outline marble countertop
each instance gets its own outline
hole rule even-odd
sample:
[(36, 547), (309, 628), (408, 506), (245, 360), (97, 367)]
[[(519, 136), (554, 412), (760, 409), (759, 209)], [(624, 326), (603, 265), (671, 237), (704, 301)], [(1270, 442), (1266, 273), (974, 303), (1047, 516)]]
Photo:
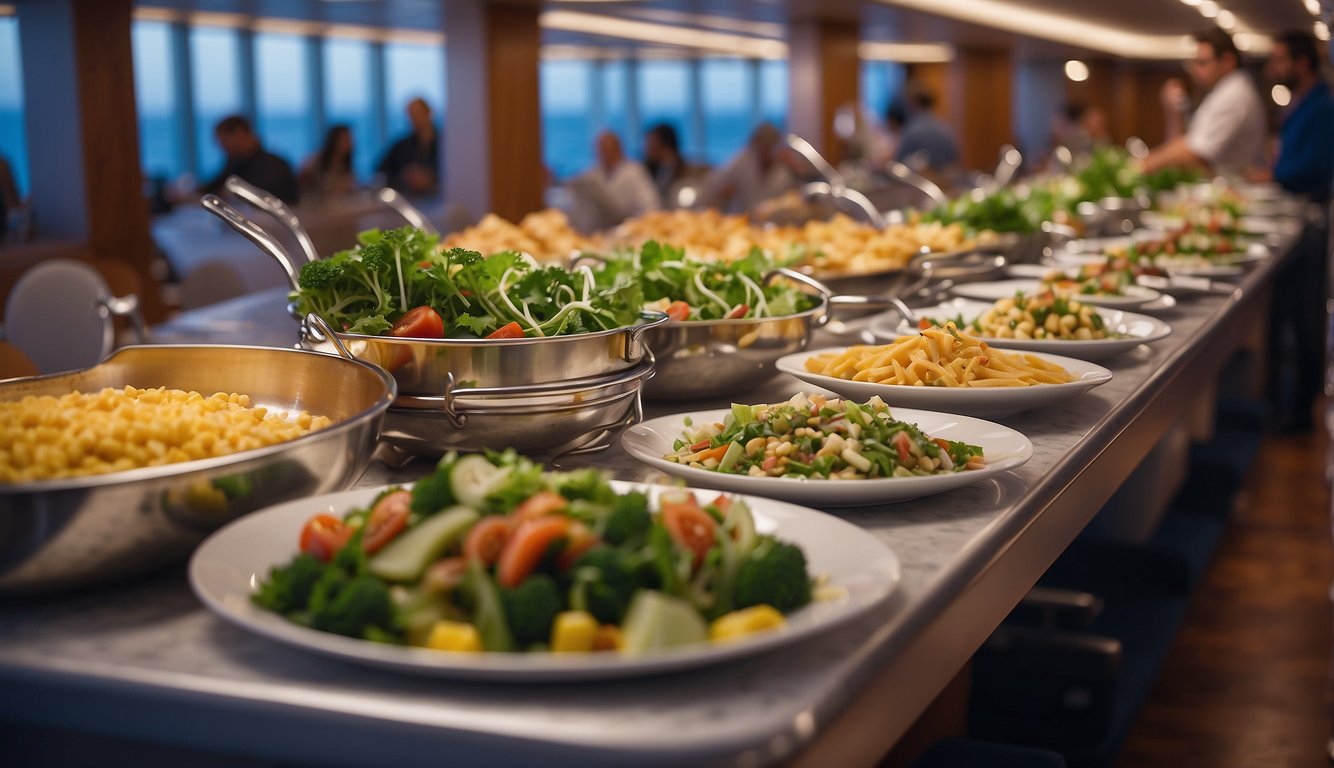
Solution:
[[(1161, 315), (1174, 329), (1168, 339), (1103, 362), (1115, 375), (1110, 383), (1055, 407), (996, 420), (1027, 434), (1036, 448), (1030, 462), (1015, 471), (945, 495), (879, 507), (831, 510), (891, 545), (903, 562), (902, 583), (891, 600), (857, 621), (799, 644), (719, 667), (627, 681), (552, 685), (484, 685), (379, 672), (309, 655), (239, 630), (208, 613), (192, 596), (181, 567), (131, 585), (69, 597), (0, 601), (0, 717), (288, 760), (311, 760), (324, 764), (479, 762), (498, 766), (534, 763), (756, 765), (791, 759), (818, 765), (831, 740), (853, 734), (836, 748), (869, 764), (900, 735), (1191, 403), (1198, 383), (1211, 380), (1263, 304), (1259, 299), (1275, 264), (1264, 263), (1240, 280), (1234, 293), (1186, 299)], [(214, 320), (230, 318), (251, 343), (288, 344), (295, 340), (295, 323), (282, 312), (282, 296), (273, 290), (166, 325), (163, 341), (222, 340)], [(646, 479), (652, 472), (617, 448), (561, 464), (606, 466), (620, 479)], [(803, 388), (796, 380), (781, 374), (739, 401), (770, 401)], [(397, 471), (373, 464), (361, 485), (419, 477), (428, 467), (419, 463)], [(649, 406), (647, 416), (724, 406), (717, 402)]]

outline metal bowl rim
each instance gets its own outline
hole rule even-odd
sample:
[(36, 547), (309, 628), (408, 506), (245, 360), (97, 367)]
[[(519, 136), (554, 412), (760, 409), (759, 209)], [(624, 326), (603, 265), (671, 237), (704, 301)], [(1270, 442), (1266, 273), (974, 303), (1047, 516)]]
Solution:
[(314, 355), (335, 360), (342, 364), (353, 364), (368, 370), (385, 385), (385, 392), (372, 406), (342, 421), (291, 440), (222, 456), (85, 476), (44, 480), (18, 484), (0, 484), (0, 497), (78, 490), (115, 486), (149, 480), (156, 480), (243, 463), (253, 459), (264, 459), (301, 445), (358, 427), (367, 419), (383, 414), (397, 396), (397, 382), (383, 369), (360, 360), (350, 360), (341, 356), (307, 350), (243, 345), (227, 345), (149, 344), (121, 347), (96, 365), (76, 370), (0, 381), (0, 393), (5, 385), (20, 381), (27, 382), (82, 374), (97, 368), (127, 350), (219, 349), (230, 350), (275, 352), (287, 354)]
[(530, 337), (507, 339), (491, 339), (447, 338), (437, 339), (409, 337), (380, 336), (364, 334), (354, 334), (335, 331), (335, 335), (344, 342), (362, 341), (395, 344), (419, 344), (431, 347), (450, 347), (455, 345), (465, 348), (513, 347), (564, 342), (575, 343), (583, 340), (605, 338), (628, 333), (632, 334), (641, 333), (661, 325), (668, 318), (664, 317), (641, 318), (637, 323), (594, 332), (537, 337)]
[(810, 309), (797, 313), (759, 318), (745, 318), (729, 319), (723, 318), (711, 320), (686, 320), (682, 321), (672, 320), (658, 327), (658, 329), (729, 327), (749, 325), (759, 325), (770, 322), (810, 318), (828, 309), (828, 302), (824, 297), (809, 293), (820, 300), (818, 304)]

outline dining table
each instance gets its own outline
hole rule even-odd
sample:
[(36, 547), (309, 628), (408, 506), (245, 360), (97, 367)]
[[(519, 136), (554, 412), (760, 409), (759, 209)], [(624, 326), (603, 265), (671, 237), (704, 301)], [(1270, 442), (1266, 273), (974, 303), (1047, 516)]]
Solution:
[[(1304, 222), (1293, 218), (1290, 228), (1270, 237), (1271, 254), (1217, 291), (1180, 297), (1157, 315), (1171, 325), (1171, 335), (1102, 362), (1114, 374), (1108, 383), (1064, 402), (996, 419), (1032, 440), (1033, 457), (1016, 469), (940, 495), (897, 503), (822, 509), (870, 533), (897, 553), (902, 572), (889, 597), (850, 622), (781, 648), (694, 669), (625, 679), (570, 682), (461, 680), (374, 669), (311, 654), (246, 631), (209, 612), (192, 593), (183, 563), (137, 580), (70, 594), (0, 597), (0, 717), (9, 722), (206, 750), (244, 760), (327, 765), (652, 766), (875, 765), (894, 746), (1161, 440), (1195, 412), (1202, 390), (1240, 385), (1224, 367), (1267, 321), (1270, 286), (1278, 266), (1292, 254)], [(298, 345), (298, 324), (288, 313), (286, 291), (276, 287), (179, 315), (151, 331), (151, 343)], [(747, 392), (700, 403), (647, 402), (645, 417), (785, 399), (811, 386), (776, 372)], [(612, 442), (603, 452), (558, 458), (560, 467), (600, 467), (620, 480), (649, 481), (660, 476)], [(369, 487), (418, 479), (432, 470), (428, 460), (400, 466), (372, 463), (355, 485)], [(863, 341), (867, 318), (840, 323), (840, 335), (821, 332), (812, 347)]]

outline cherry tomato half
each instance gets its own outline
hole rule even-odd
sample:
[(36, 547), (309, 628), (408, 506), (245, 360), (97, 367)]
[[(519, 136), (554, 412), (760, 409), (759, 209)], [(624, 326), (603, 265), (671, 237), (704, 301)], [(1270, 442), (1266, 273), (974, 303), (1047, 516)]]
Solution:
[(397, 491), (382, 498), (372, 510), (366, 522), (362, 540), (364, 550), (369, 554), (376, 553), (406, 528), (411, 508), (411, 493), (407, 491)]
[(503, 550), (510, 535), (512, 526), (510, 520), (501, 516), (488, 516), (477, 522), (468, 532), (463, 548), (465, 561), (478, 560), (488, 566), (495, 563)]
[(526, 335), (518, 322), (512, 321), (488, 335), (486, 338), (491, 339), (503, 339), (522, 338)]
[(716, 521), (693, 501), (685, 503), (663, 503), (661, 509), (661, 519), (675, 543), (694, 554), (694, 564), (697, 568), (715, 543), (715, 535)]
[(329, 562), (333, 557), (348, 541), (355, 530), (340, 519), (329, 514), (319, 514), (307, 521), (300, 534), (299, 544), (301, 551), (323, 562)]
[(679, 321), (684, 321), (688, 319), (690, 315), (691, 309), (690, 305), (684, 301), (678, 300), (670, 303), (665, 312), (672, 320)]
[(394, 325), (390, 330), (390, 334), (395, 337), (410, 338), (442, 338), (444, 334), (443, 320), (435, 310), (427, 306), (421, 306), (413, 309), (404, 314)]

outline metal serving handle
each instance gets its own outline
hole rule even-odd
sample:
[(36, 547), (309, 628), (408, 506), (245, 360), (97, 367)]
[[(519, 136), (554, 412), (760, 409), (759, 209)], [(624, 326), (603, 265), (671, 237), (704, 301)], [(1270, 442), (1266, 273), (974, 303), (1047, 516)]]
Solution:
[(410, 202), (407, 198), (391, 187), (382, 187), (376, 193), (377, 199), (400, 215), (412, 226), (433, 235), (439, 234), (438, 230), (422, 211)]
[(212, 194), (207, 194), (201, 200), (201, 206), (208, 211), (221, 219), (275, 260), (282, 268), (293, 290), (299, 290), (297, 272), (284, 248), (277, 240), (251, 220)]
[[(827, 307), (840, 306), (875, 307), (893, 308), (911, 323), (916, 324), (917, 320), (915, 313), (898, 297), (890, 295), (868, 296), (860, 296), (836, 294), (827, 286), (816, 278), (788, 268), (784, 267), (767, 272), (763, 281), (766, 285), (773, 280), (782, 277), (801, 283), (817, 291), (824, 298)], [(830, 319), (828, 309), (815, 323), (817, 327), (825, 325)]]
[(1022, 155), (1013, 145), (1007, 144), (1001, 148), (999, 161), (996, 169), (993, 174), (994, 185), (996, 189), (1002, 189), (1006, 187), (1014, 180), (1023, 161)]
[(948, 198), (940, 187), (902, 162), (894, 161), (889, 164), (887, 170), (890, 177), (900, 182), (916, 189), (931, 199), (934, 204), (938, 206), (943, 205), (948, 202)]
[(267, 191), (254, 186), (235, 175), (231, 175), (224, 181), (224, 187), (242, 200), (274, 217), (292, 234), (308, 261), (317, 261), (320, 257), (311, 238), (298, 218), (283, 201)]
[(869, 223), (876, 229), (883, 229), (887, 226), (887, 222), (883, 214), (866, 195), (855, 189), (844, 186), (837, 186), (827, 182), (818, 181), (805, 184), (800, 190), (805, 197), (826, 196), (841, 201), (846, 201), (854, 205), (867, 218)]

